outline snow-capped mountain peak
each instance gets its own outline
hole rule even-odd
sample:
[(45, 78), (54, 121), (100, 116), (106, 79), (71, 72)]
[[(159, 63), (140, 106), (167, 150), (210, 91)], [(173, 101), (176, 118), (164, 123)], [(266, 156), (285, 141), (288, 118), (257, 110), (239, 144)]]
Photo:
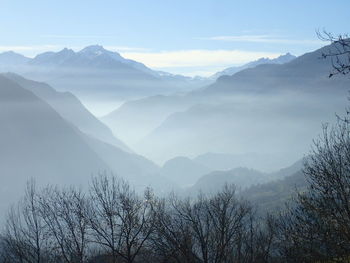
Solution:
[(120, 54), (119, 53), (106, 50), (103, 46), (99, 45), (92, 45), (86, 47), (77, 53), (89, 58), (94, 58), (103, 55), (108, 56), (115, 60), (120, 61), (124, 60), (124, 58), (120, 56)]

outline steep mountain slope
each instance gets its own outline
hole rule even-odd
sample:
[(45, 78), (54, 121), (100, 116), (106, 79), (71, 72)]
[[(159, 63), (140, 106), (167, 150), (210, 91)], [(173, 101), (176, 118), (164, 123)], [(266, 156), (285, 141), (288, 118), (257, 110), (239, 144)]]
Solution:
[(3, 206), (7, 205), (11, 197), (16, 198), (23, 189), (25, 182), (30, 178), (35, 178), (41, 185), (45, 183), (86, 185), (92, 174), (97, 174), (101, 172), (114, 173), (131, 181), (136, 182), (135, 186), (139, 190), (147, 185), (155, 186), (155, 191), (162, 191), (171, 187), (170, 183), (157, 175), (159, 167), (141, 156), (126, 152), (83, 133), (71, 123), (67, 121), (47, 103), (28, 90), (23, 88), (15, 82), (0, 74), (0, 171), (2, 182), (0, 189), (0, 193)]
[(41, 184), (49, 183), (67, 183), (84, 184), (91, 174), (110, 169), (106, 163), (87, 145), (82, 135), (78, 130), (68, 123), (46, 103), (29, 91), (24, 89), (14, 82), (0, 75), (0, 121), (1, 125), (0, 134), (0, 147), (1, 191), (1, 200), (8, 202), (10, 198), (19, 194), (23, 189), (25, 181), (32, 177), (36, 178)]
[(152, 175), (158, 173), (158, 167), (153, 163), (141, 156), (133, 153), (129, 153), (122, 150), (107, 143), (102, 142), (99, 140), (89, 136), (86, 136), (85, 139), (87, 143), (112, 169), (117, 175), (124, 177), (129, 180), (140, 179), (140, 176), (147, 176)]
[(226, 75), (232, 75), (242, 70), (255, 67), (259, 65), (266, 64), (282, 64), (287, 63), (291, 61), (297, 57), (289, 53), (285, 54), (280, 56), (274, 59), (265, 58), (261, 58), (255, 61), (250, 62), (244, 65), (237, 67), (231, 67), (224, 70), (216, 73), (212, 76), (210, 78), (215, 80), (221, 76)]
[(48, 104), (66, 120), (70, 122), (80, 129), (81, 131), (98, 139), (113, 145), (125, 151), (130, 152), (131, 150), (122, 142), (113, 136), (111, 130), (88, 111), (74, 95), (68, 92), (58, 92), (48, 85), (46, 83), (38, 82), (26, 79), (16, 74), (10, 73), (4, 74), (4, 76), (14, 81), (24, 88), (31, 91), (37, 96), (48, 103)]

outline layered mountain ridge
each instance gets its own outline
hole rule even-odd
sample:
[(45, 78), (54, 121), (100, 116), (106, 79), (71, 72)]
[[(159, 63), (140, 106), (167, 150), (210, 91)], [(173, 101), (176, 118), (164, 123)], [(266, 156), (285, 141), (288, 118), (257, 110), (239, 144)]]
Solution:
[(261, 58), (255, 61), (250, 62), (241, 66), (231, 67), (227, 68), (222, 71), (216, 73), (209, 78), (214, 79), (216, 79), (215, 80), (224, 75), (232, 75), (242, 70), (255, 67), (259, 65), (266, 64), (282, 64), (290, 62), (296, 58), (297, 57), (293, 55), (288, 52), (288, 53), (285, 54), (273, 59), (265, 58)]
[(92, 175), (96, 176), (101, 173), (114, 174), (132, 182), (137, 189), (142, 189), (151, 184), (157, 192), (172, 187), (170, 183), (158, 176), (158, 167), (152, 162), (141, 156), (121, 148), (127, 147), (111, 135), (109, 129), (101, 123), (82, 107), (78, 99), (71, 94), (57, 92), (45, 83), (34, 82), (13, 74), (0, 74), (0, 172), (5, 183), (0, 186), (1, 201), (1, 208), (7, 207), (10, 197), (17, 198), (28, 180), (34, 178), (40, 185), (51, 184), (86, 186)]
[(17, 73), (31, 79), (38, 81), (43, 81), (53, 86), (60, 91), (68, 91), (72, 92), (80, 98), (88, 102), (107, 101), (123, 101), (130, 99), (159, 94), (172, 94), (178, 92), (185, 92), (199, 87), (208, 81), (196, 78), (192, 78), (171, 74), (167, 74), (153, 70), (141, 63), (133, 60), (123, 58), (119, 53), (110, 51), (98, 45), (93, 45), (76, 52), (71, 49), (65, 48), (57, 52), (46, 52), (38, 55), (32, 59), (13, 52), (0, 53), (0, 71), (5, 71)]
[[(346, 98), (350, 80), (343, 76), (328, 77), (332, 68), (330, 59), (322, 59), (322, 54), (334, 48), (334, 46), (327, 46), (320, 49), (307, 53), (284, 64), (263, 64), (237, 72), (231, 76), (221, 76), (215, 83), (183, 95), (163, 96), (156, 96), (130, 102), (123, 105), (118, 109), (102, 119), (120, 138), (128, 143), (137, 151), (157, 162), (161, 163), (177, 156), (194, 156), (209, 152), (214, 152), (228, 154), (242, 154), (246, 153), (269, 154), (277, 159), (281, 156), (289, 156), (290, 161), (297, 159), (308, 151), (313, 139), (318, 136), (322, 122), (331, 122), (334, 118), (334, 113), (343, 111), (347, 104)], [(138, 125), (137, 132), (130, 134), (126, 133)]]

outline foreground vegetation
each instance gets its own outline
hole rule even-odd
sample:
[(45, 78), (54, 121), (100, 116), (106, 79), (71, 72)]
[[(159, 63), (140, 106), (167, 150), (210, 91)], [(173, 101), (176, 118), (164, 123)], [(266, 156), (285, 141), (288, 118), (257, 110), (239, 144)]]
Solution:
[[(23, 200), (9, 211), (4, 229), (1, 233), (0, 242), (0, 263), (77, 263), (186, 262), (190, 263), (299, 262), (350, 262), (350, 122), (347, 116), (339, 119), (336, 126), (324, 128), (323, 136), (316, 141), (311, 155), (306, 159), (303, 171), (307, 184), (302, 191), (294, 190), (295, 198), (288, 203), (280, 213), (260, 215), (255, 212), (256, 208), (236, 194), (234, 186), (227, 185), (219, 192), (213, 195), (200, 195), (195, 199), (183, 198), (173, 195), (166, 198), (156, 197), (149, 188), (141, 197), (122, 179), (102, 175), (93, 179), (89, 191), (85, 192), (75, 188), (61, 188), (53, 186), (38, 189), (34, 182), (28, 182)], [(349, 38), (336, 40), (331, 40), (343, 48), (336, 54), (331, 53), (323, 55), (336, 57), (333, 74), (349, 74), (349, 64), (338, 58), (338, 54), (350, 54)]]
[(345, 118), (334, 127), (324, 129), (323, 137), (316, 142), (311, 156), (305, 160), (304, 172), (309, 185), (303, 192), (295, 192), (296, 196), (285, 208), (283, 212), (272, 215), (258, 216), (253, 206), (248, 202), (238, 197), (233, 186), (226, 185), (221, 191), (213, 195), (200, 195), (194, 199), (186, 199), (171, 195), (166, 198), (157, 198), (149, 188), (141, 197), (122, 179), (102, 175), (93, 179), (88, 193), (72, 188), (61, 188), (50, 186), (38, 190), (33, 182), (28, 183), (24, 199), (9, 212), (5, 228), (1, 237), (1, 263), (14, 262), (22, 263), (59, 262), (73, 263), (94, 262), (201, 262), (205, 263), (246, 262), (349, 262), (350, 240), (350, 132), (349, 121)]

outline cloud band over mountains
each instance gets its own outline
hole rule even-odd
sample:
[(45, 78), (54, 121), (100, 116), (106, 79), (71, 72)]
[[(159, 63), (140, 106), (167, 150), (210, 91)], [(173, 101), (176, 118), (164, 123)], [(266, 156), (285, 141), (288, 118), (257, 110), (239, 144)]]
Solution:
[[(149, 52), (122, 52), (121, 54), (125, 57), (141, 62), (152, 68), (161, 70), (166, 69), (175, 73), (190, 75), (194, 75), (199, 72), (202, 72), (202, 75), (211, 75), (219, 68), (224, 68), (231, 65), (240, 65), (262, 57), (273, 58), (277, 57), (281, 54), (272, 52), (247, 51), (241, 50), (222, 50), (194, 49), (188, 50), (177, 50), (171, 51)], [(205, 72), (201, 70), (205, 67)]]
[[(279, 57), (280, 53), (274, 52), (252, 51), (241, 50), (213, 49), (195, 49), (179, 50), (153, 51), (145, 48), (121, 46), (106, 46), (107, 49), (119, 52), (123, 57), (141, 62), (148, 66), (157, 70), (165, 70), (172, 73), (193, 76), (198, 75), (209, 76), (229, 66), (240, 65), (262, 57), (271, 58)], [(28, 56), (33, 57), (37, 54), (47, 51), (57, 51), (62, 50), (65, 46), (53, 45), (37, 45), (32, 46), (0, 46), (0, 52), (11, 50)], [(69, 47), (75, 50), (80, 50), (82, 47)]]
[(261, 43), (280, 44), (299, 45), (320, 45), (324, 44), (324, 41), (317, 39), (299, 39), (283, 37), (280, 37), (268, 35), (223, 35), (223, 36), (201, 37), (195, 39), (204, 40), (218, 41), (235, 42), (242, 42)]

